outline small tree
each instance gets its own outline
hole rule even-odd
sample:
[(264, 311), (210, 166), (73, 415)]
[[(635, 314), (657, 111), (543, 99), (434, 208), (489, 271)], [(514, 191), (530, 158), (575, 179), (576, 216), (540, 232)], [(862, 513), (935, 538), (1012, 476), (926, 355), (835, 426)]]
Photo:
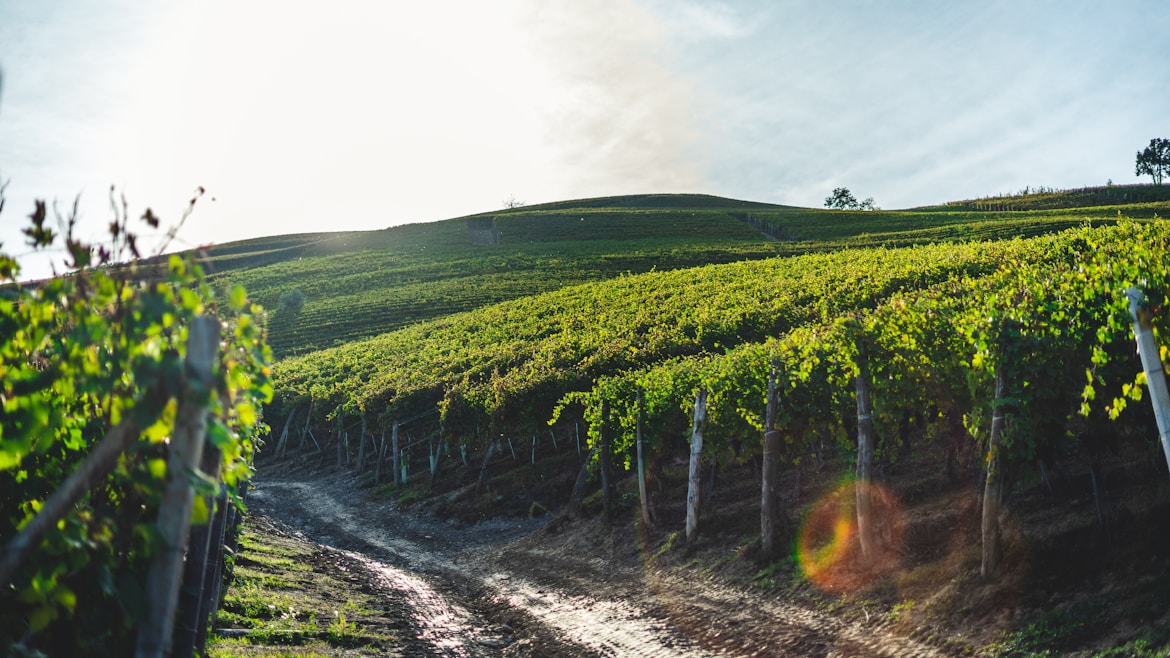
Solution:
[(1170, 171), (1170, 139), (1160, 138), (1151, 139), (1147, 148), (1137, 153), (1135, 176), (1150, 175), (1155, 185), (1161, 185), (1164, 175)]
[(869, 211), (878, 210), (872, 197), (867, 198), (863, 201), (858, 201), (848, 188), (843, 187), (839, 187), (834, 189), (831, 195), (825, 198), (825, 207), (833, 209), (844, 209), (864, 210)]
[(303, 292), (299, 289), (292, 289), (281, 294), (279, 300), (280, 304), (280, 308), (294, 314), (299, 313), (303, 307), (305, 300)]

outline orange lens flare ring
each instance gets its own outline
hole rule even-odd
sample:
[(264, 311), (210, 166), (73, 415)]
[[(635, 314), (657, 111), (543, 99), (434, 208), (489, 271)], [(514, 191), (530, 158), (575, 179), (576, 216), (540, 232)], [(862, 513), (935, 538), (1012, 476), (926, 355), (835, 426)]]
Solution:
[[(901, 508), (892, 492), (878, 484), (863, 485), (849, 480), (819, 500), (802, 525), (797, 540), (797, 557), (805, 577), (821, 589), (832, 592), (842, 592), (860, 588), (893, 571), (899, 564), (903, 517)], [(857, 495), (869, 495), (873, 539), (872, 556), (863, 556), (858, 535), (857, 508)]]

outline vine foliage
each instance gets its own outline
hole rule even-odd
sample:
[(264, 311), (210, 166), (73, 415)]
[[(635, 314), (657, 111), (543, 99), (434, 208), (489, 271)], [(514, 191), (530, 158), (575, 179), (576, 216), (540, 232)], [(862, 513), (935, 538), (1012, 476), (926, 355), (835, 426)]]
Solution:
[[(199, 394), (209, 413), (207, 438), (222, 457), (211, 472), (193, 471), (176, 476), (189, 478), (198, 494), (191, 522), (204, 523), (211, 512), (203, 501), (225, 484), (232, 504), (241, 505), (239, 494), (251, 473), (251, 458), (265, 430), (259, 406), (271, 398), (270, 361), (261, 309), (238, 287), (217, 296), (194, 261), (174, 255), (142, 260), (123, 197), (114, 207), (106, 244), (89, 244), (75, 236), (76, 209), (65, 218), (56, 213), (54, 231), (44, 202), (37, 201), (24, 233), (31, 248), (41, 252), (64, 245), (66, 274), (40, 282), (20, 282), (18, 262), (0, 252), (0, 487), (0, 558), (13, 558), (17, 534), (33, 523), (64, 482), (115, 428), (130, 428), (133, 436), (107, 472), (99, 472), (59, 520), (51, 525), (0, 586), (0, 645), (55, 655), (127, 654), (133, 650), (135, 628), (145, 615), (144, 581), (149, 558), (160, 549), (156, 521), (167, 475), (168, 446), (182, 390), (191, 391), (184, 363), (188, 330), (196, 316), (217, 316), (222, 331), (212, 384)], [(149, 229), (158, 229), (159, 219), (149, 209), (139, 218)]]

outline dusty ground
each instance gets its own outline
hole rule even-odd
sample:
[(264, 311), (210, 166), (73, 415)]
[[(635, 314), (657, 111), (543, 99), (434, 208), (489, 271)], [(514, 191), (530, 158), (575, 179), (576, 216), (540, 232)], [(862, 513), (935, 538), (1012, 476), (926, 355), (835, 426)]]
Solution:
[[(619, 511), (611, 525), (600, 521), (600, 503), (591, 500), (583, 519), (569, 522), (545, 513), (567, 497), (567, 479), (526, 487), (502, 466), (479, 497), (459, 488), (405, 508), (349, 469), (324, 468), (318, 461), (262, 465), (250, 503), (255, 514), (274, 520), (275, 532), (337, 549), (358, 592), (396, 603), (381, 606), (401, 619), (384, 622), (382, 651), (414, 655), (469, 656), (1093, 656), (1164, 655), (1170, 644), (1170, 582), (1167, 486), (1145, 465), (1120, 458), (1099, 473), (1104, 505), (1099, 522), (1087, 476), (1069, 470), (1049, 487), (1027, 482), (1012, 502), (1005, 569), (993, 583), (979, 578), (978, 505), (971, 483), (953, 483), (932, 465), (906, 463), (886, 469), (885, 508), (890, 513), (885, 558), (861, 570), (854, 545), (834, 553), (811, 521), (793, 529), (793, 555), (763, 564), (753, 554), (758, 524), (758, 478), (750, 464), (719, 474), (696, 546), (683, 547), (681, 478), (666, 467), (658, 484), (655, 526), (643, 529), (634, 519), (631, 481), (620, 483)], [(813, 520), (823, 510), (833, 519), (837, 473), (829, 466), (789, 473), (790, 517)], [(489, 517), (486, 500), (517, 515)]]

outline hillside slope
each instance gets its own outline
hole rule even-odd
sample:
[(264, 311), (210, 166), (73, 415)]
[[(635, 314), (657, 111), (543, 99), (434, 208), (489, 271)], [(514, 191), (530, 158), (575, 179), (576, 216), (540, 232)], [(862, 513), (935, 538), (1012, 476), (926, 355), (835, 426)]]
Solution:
[[(270, 340), (277, 358), (304, 353), (395, 330), (418, 322), (505, 301), (626, 274), (867, 246), (892, 246), (1038, 235), (1091, 222), (1115, 222), (1121, 207), (1025, 212), (987, 212), (947, 209), (863, 213), (794, 208), (697, 195), (644, 195), (553, 203), (375, 231), (289, 235), (217, 245), (204, 251), (204, 260), (217, 285), (241, 284), (270, 311)], [(1123, 207), (1127, 217), (1165, 216), (1170, 203)], [(303, 308), (282, 307), (282, 294), (301, 291)]]

